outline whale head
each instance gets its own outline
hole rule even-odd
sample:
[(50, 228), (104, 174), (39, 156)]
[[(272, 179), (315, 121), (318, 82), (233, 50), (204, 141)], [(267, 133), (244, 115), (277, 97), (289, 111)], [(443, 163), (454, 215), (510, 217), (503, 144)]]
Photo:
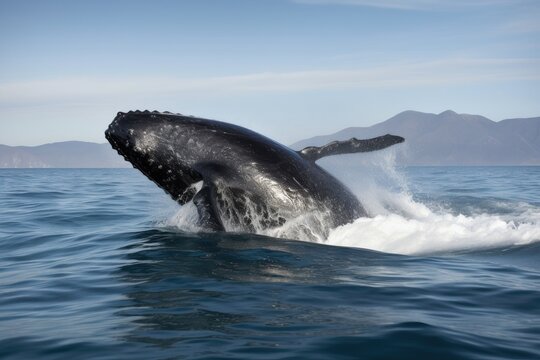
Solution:
[(196, 192), (192, 185), (202, 180), (202, 175), (193, 169), (193, 164), (200, 162), (200, 153), (193, 148), (197, 147), (196, 134), (200, 125), (190, 117), (176, 114), (145, 111), (132, 111), (125, 113), (120, 111), (105, 132), (105, 136), (115, 150), (140, 171), (175, 199), (182, 204), (190, 200)]

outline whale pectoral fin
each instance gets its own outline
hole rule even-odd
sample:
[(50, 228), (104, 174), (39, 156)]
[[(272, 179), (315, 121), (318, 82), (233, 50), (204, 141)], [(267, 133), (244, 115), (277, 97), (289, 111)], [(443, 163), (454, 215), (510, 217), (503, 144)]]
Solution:
[(193, 201), (197, 208), (198, 213), (199, 217), (198, 225), (206, 229), (214, 231), (224, 231), (224, 228), (216, 212), (215, 206), (216, 196), (216, 192), (214, 187), (210, 185), (205, 184), (198, 193), (194, 196)]
[(387, 134), (386, 135), (374, 138), (361, 140), (354, 138), (344, 141), (334, 141), (320, 147), (310, 146), (296, 152), (302, 157), (307, 160), (315, 161), (323, 157), (342, 154), (374, 151), (383, 149), (395, 144), (403, 142), (405, 140), (403, 137)]

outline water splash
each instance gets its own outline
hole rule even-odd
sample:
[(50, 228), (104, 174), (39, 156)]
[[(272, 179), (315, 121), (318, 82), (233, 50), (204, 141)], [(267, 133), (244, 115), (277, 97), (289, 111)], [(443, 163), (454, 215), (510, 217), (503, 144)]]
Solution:
[[(394, 164), (395, 154), (393, 148), (389, 150), (349, 159), (332, 159), (320, 165), (336, 175), (354, 191), (366, 208), (371, 217), (361, 218), (332, 230), (324, 243), (334, 245), (364, 248), (391, 253), (406, 254), (422, 254), (458, 251), (526, 244), (540, 240), (540, 209), (527, 203), (499, 204), (513, 207), (504, 215), (479, 212), (469, 215), (460, 214), (458, 209), (450, 209), (443, 204), (438, 203), (428, 205), (414, 200), (405, 177)], [(344, 168), (343, 164), (355, 164), (354, 169)]]
[[(328, 237), (330, 230), (328, 224), (332, 224), (330, 218), (331, 214), (328, 210), (324, 210), (313, 212), (307, 212), (299, 216), (294, 217), (289, 214), (283, 213), (266, 213), (266, 216), (261, 215), (260, 209), (248, 197), (243, 200), (245, 213), (230, 213), (235, 210), (232, 206), (225, 206), (230, 212), (220, 214), (222, 223), (227, 232), (239, 233), (246, 232), (246, 224), (239, 223), (239, 219), (249, 218), (249, 224), (250, 232), (271, 237), (293, 239), (311, 242), (324, 243)], [(169, 216), (166, 220), (158, 223), (160, 226), (177, 228), (183, 231), (190, 232), (203, 232), (207, 230), (198, 226), (198, 211), (192, 200), (178, 209), (174, 214)], [(284, 220), (281, 226), (269, 227), (262, 225), (269, 222), (278, 223), (280, 220)], [(232, 203), (232, 194), (221, 194), (226, 196), (221, 199), (226, 203)]]
[[(526, 244), (540, 240), (540, 212), (535, 213), (530, 210), (525, 218), (520, 214), (515, 214), (516, 220), (506, 219), (500, 215), (484, 214), (469, 216), (460, 214), (456, 215), (446, 212), (436, 212), (404, 195), (399, 195), (399, 200), (407, 210), (418, 208), (417, 212), (411, 216), (396, 214), (380, 214), (370, 218), (360, 218), (351, 224), (347, 224), (332, 230), (326, 242), (328, 244), (343, 246), (358, 247), (392, 253), (407, 254), (424, 254), (468, 250)], [(524, 218), (527, 222), (521, 222)]]

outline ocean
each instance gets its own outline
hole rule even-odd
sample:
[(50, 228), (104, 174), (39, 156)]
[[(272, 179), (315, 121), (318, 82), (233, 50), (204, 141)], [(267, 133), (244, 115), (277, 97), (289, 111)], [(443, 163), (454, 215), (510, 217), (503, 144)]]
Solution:
[(332, 169), (359, 197), (371, 216), (332, 230), (327, 238), (311, 242), (276, 238), (265, 234), (193, 233), (190, 229), (191, 214), (188, 207), (181, 208), (151, 182), (134, 169), (0, 169), (0, 359), (166, 359), (540, 359), (540, 167), (397, 167), (377, 158), (357, 169)]

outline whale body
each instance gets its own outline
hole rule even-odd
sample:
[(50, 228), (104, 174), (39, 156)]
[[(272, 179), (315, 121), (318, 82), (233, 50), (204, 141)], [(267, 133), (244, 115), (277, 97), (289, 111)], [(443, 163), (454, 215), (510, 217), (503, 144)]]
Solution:
[[(248, 129), (224, 122), (165, 112), (132, 111), (125, 113), (119, 112), (106, 131), (105, 136), (115, 150), (181, 205), (191, 202), (197, 207), (199, 227), (212, 231), (228, 231), (258, 233), (266, 230), (290, 226), (296, 229), (287, 237), (306, 238), (316, 238), (326, 235), (330, 229), (367, 215), (362, 205), (346, 186), (316, 164), (316, 160), (325, 156), (382, 149), (404, 141), (402, 137), (391, 135), (365, 140), (336, 141), (322, 147), (308, 147), (300, 151), (295, 151), (264, 136)], [(318, 220), (311, 223), (296, 220), (310, 218)]]

